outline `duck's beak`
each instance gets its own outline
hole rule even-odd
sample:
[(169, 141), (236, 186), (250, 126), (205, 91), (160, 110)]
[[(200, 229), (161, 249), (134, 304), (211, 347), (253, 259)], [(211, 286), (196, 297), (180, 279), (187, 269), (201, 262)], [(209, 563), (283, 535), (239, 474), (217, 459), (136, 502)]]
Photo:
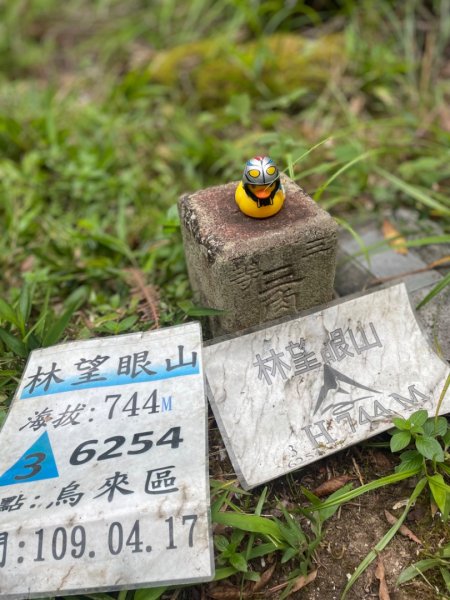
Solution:
[(273, 183), (269, 185), (249, 185), (249, 187), (252, 193), (257, 197), (261, 199), (264, 199), (269, 197), (275, 186), (275, 183)]

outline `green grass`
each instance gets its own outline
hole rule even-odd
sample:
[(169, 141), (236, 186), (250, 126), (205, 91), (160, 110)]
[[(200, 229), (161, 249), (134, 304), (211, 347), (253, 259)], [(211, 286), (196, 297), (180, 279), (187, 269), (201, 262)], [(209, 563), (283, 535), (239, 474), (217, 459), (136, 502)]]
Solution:
[[(30, 350), (63, 339), (76, 339), (179, 323), (205, 312), (192, 304), (175, 204), (180, 193), (239, 178), (246, 158), (266, 151), (319, 202), (351, 230), (351, 215), (370, 212), (375, 215), (405, 206), (415, 209), (418, 221), (434, 219), (444, 231), (439, 243), (448, 243), (450, 231), (450, 87), (449, 69), (450, 7), (447, 0), (402, 3), (343, 0), (336, 2), (285, 3), (281, 0), (199, 0), (180, 2), (165, 0), (73, 0), (66, 4), (55, 0), (5, 0), (0, 3), (0, 373), (0, 426)], [(408, 246), (430, 243), (425, 232), (422, 240), (408, 240)], [(430, 301), (450, 283), (448, 275)]]

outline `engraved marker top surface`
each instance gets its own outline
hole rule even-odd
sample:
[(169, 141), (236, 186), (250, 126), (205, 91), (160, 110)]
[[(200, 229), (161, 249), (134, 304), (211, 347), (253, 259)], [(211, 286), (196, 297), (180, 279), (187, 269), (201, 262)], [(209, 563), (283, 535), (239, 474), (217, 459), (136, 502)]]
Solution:
[[(264, 327), (253, 332), (213, 343), (204, 350), (205, 370), (209, 387), (209, 398), (236, 472), (243, 486), (248, 489), (289, 472), (392, 427), (392, 417), (406, 416), (423, 407), (433, 414), (449, 370), (448, 366), (433, 353), (415, 318), (405, 286), (401, 284), (339, 303), (307, 316)], [(447, 396), (442, 406), (441, 415), (450, 410), (450, 400)]]
[[(286, 190), (286, 200), (282, 210), (273, 219), (252, 219), (243, 214), (237, 206), (234, 198), (237, 182), (212, 187), (184, 197), (181, 202), (182, 219), (195, 238), (207, 248), (211, 259), (215, 260), (219, 249), (228, 256), (241, 256), (258, 247), (263, 238), (267, 244), (269, 239), (282, 246), (287, 246), (298, 241), (298, 236), (305, 236), (310, 245), (306, 250), (310, 253), (324, 249), (329, 250), (332, 245), (328, 237), (336, 235), (337, 226), (333, 219), (296, 184), (283, 174), (281, 178)], [(317, 240), (318, 235), (321, 239)]]

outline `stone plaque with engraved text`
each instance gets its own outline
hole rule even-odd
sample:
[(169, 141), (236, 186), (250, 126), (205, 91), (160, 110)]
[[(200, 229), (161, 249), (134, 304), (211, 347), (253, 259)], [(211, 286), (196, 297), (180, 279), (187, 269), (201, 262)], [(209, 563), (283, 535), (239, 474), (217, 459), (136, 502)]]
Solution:
[[(400, 284), (356, 298), (340, 302), (306, 316), (263, 327), (250, 333), (213, 342), (205, 350), (205, 370), (209, 386), (208, 395), (234, 467), (243, 486), (248, 489), (298, 468), (390, 428), (394, 416), (406, 416), (423, 407), (433, 414), (450, 368), (432, 350), (417, 322), (404, 285)], [(441, 414), (450, 411), (450, 401), (447, 397), (441, 408)]]

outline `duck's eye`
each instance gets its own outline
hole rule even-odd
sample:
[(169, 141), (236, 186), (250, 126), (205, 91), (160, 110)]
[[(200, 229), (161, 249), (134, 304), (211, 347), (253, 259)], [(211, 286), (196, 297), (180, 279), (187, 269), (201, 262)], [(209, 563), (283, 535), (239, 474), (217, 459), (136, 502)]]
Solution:
[(260, 176), (260, 171), (256, 169), (250, 169), (248, 173), (252, 178), (256, 178)]

